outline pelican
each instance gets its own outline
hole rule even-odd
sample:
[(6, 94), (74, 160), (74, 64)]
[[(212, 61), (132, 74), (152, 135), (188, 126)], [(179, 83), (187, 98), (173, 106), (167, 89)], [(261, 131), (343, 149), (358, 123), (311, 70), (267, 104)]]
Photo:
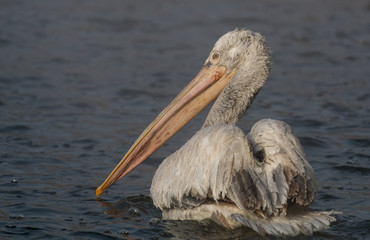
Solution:
[(313, 169), (307, 160), (298, 139), (286, 123), (276, 120), (266, 119), (258, 121), (246, 136), (236, 124), (251, 104), (269, 75), (271, 64), (270, 52), (263, 37), (258, 33), (243, 29), (237, 29), (223, 35), (216, 43), (200, 72), (158, 116), (143, 132), (104, 182), (95, 192), (98, 197), (109, 187), (123, 177), (146, 159), (211, 102), (215, 101), (201, 129), (178, 150), (164, 160), (158, 168), (153, 178), (150, 190), (154, 205), (162, 211), (162, 219), (183, 220), (201, 220), (209, 219), (229, 229), (246, 226), (263, 235), (285, 236), (310, 235), (314, 232), (329, 228), (330, 223), (335, 221), (334, 211), (322, 212), (309, 211), (308, 207), (313, 201), (317, 186)]

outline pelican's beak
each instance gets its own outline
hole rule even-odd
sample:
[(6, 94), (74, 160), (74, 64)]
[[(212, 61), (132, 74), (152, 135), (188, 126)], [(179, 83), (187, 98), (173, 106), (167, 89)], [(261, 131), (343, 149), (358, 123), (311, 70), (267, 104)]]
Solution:
[(135, 142), (123, 158), (107, 178), (102, 185), (95, 190), (98, 197), (109, 187), (127, 174), (145, 160), (187, 123), (213, 101), (217, 98), (217, 97), (230, 81), (235, 73), (235, 69), (227, 73), (225, 66), (213, 66), (206, 63), (199, 73), (157, 117), (145, 130)]

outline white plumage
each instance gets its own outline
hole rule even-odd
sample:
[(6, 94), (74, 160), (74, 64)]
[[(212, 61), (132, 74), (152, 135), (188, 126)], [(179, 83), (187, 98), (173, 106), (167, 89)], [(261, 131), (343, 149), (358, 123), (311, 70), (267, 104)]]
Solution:
[[(255, 124), (249, 134), (245, 136), (241, 129), (233, 125), (219, 124), (203, 128), (199, 131), (182, 147), (163, 161), (156, 172), (152, 182), (151, 193), (154, 204), (163, 211), (163, 218), (167, 219), (190, 220), (198, 220), (211, 219), (227, 228), (233, 228), (245, 225), (262, 234), (283, 235), (295, 236), (300, 233), (309, 234), (315, 231), (327, 228), (335, 218), (330, 216), (333, 212), (310, 213), (304, 210), (313, 200), (317, 185), (313, 170), (305, 158), (303, 151), (299, 142), (288, 125), (280, 121), (265, 119)], [(287, 214), (287, 209), (295, 207), (295, 214)]]

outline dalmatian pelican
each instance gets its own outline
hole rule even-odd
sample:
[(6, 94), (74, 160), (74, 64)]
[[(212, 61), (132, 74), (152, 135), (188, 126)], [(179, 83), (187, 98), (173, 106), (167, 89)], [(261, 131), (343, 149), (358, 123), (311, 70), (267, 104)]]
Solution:
[(287, 124), (278, 120), (266, 119), (258, 121), (246, 136), (236, 124), (246, 111), (269, 75), (271, 64), (270, 52), (263, 37), (258, 33), (243, 29), (237, 29), (223, 35), (216, 43), (200, 72), (158, 116), (143, 132), (102, 185), (97, 188), (96, 193), (98, 197), (114, 183), (123, 177), (146, 159), (188, 122), (208, 105), (215, 101), (201, 129), (178, 150), (164, 160), (156, 171), (150, 190), (154, 205), (162, 210), (162, 219), (183, 220), (200, 220), (210, 219), (223, 226), (231, 229), (243, 226), (249, 227), (262, 235), (286, 236), (307, 235), (328, 228), (331, 222), (335, 221), (334, 211), (322, 212), (309, 211), (308, 207), (313, 201), (317, 186), (313, 169), (307, 160), (298, 139)]

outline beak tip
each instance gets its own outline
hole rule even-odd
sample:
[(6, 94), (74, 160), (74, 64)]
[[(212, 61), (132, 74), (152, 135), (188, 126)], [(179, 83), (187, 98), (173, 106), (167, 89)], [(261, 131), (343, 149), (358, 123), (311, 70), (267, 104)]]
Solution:
[(96, 195), (99, 199), (101, 195), (104, 191), (104, 189), (103, 191), (100, 185), (96, 190)]

